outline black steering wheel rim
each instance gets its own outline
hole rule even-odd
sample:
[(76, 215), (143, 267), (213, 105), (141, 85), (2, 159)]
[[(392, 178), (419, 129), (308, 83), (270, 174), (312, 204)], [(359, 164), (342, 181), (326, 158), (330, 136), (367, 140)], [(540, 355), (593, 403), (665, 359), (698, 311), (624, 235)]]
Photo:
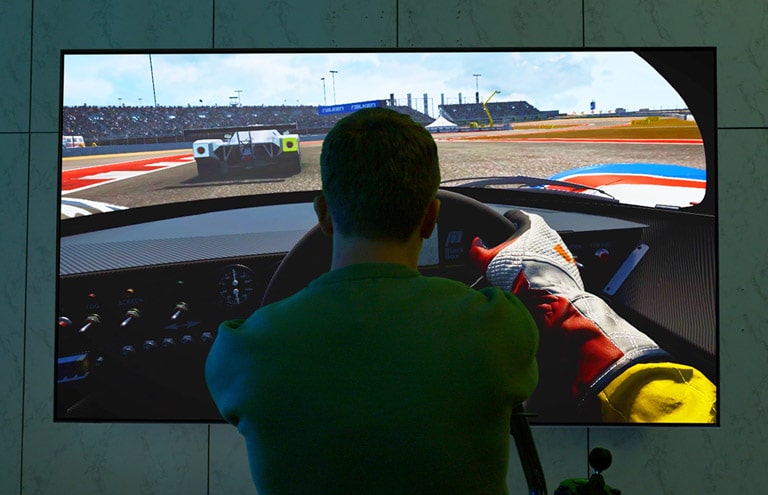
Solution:
[[(446, 276), (468, 283), (483, 276), (472, 263), (468, 255), (472, 239), (478, 235), (487, 245), (495, 245), (507, 239), (514, 233), (515, 227), (513, 223), (496, 210), (468, 196), (452, 191), (439, 189), (437, 195), (441, 202), (441, 207), (436, 229), (437, 233), (436, 248), (439, 261), (436, 265), (418, 267), (423, 274)], [(284, 299), (305, 287), (313, 280), (330, 269), (332, 253), (332, 240), (320, 230), (319, 225), (314, 225), (285, 256), (274, 273), (265, 291), (262, 301), (262, 306)]]

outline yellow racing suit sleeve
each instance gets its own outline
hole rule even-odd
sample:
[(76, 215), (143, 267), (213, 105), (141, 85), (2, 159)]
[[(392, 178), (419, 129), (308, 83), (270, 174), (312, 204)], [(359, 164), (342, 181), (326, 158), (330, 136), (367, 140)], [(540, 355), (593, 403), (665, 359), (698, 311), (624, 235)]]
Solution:
[(674, 363), (663, 362), (633, 365), (609, 383), (598, 395), (602, 411), (603, 422), (677, 423), (712, 423), (716, 422), (717, 392), (716, 386), (698, 370), (692, 367)]

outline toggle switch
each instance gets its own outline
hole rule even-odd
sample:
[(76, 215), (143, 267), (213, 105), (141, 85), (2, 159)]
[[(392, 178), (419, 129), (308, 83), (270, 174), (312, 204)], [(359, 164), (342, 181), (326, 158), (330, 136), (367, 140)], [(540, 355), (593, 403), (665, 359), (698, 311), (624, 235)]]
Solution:
[(173, 321), (177, 321), (189, 310), (188, 305), (184, 302), (179, 302), (175, 307), (171, 319)]
[(87, 332), (91, 329), (100, 324), (101, 320), (100, 316), (97, 314), (90, 314), (85, 320), (83, 326), (79, 329), (78, 333), (83, 334)]
[(132, 308), (125, 313), (125, 318), (120, 325), (121, 328), (125, 328), (134, 321), (140, 318), (140, 311), (136, 308)]

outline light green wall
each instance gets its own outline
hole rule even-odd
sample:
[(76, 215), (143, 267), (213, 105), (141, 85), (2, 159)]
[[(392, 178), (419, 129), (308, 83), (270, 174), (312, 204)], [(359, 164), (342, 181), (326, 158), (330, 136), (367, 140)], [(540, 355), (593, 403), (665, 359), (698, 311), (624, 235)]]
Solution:
[[(241, 439), (226, 425), (53, 424), (53, 329), (55, 310), (59, 58), (61, 49), (114, 48), (389, 47), (507, 46), (526, 47), (716, 46), (718, 63), (718, 135), (721, 254), (721, 428), (712, 430), (655, 428), (637, 429), (536, 428), (534, 432), (551, 489), (563, 478), (586, 475), (586, 455), (591, 445), (611, 448), (615, 462), (605, 477), (626, 494), (759, 493), (768, 483), (768, 475), (762, 466), (768, 438), (765, 399), (768, 392), (768, 248), (765, 239), (768, 178), (768, 3), (761, 1), (672, 0), (639, 2), (635, 0), (215, 0), (130, 0), (4, 0), (0, 5), (0, 240), (0, 494), (253, 494)], [(511, 493), (525, 493), (519, 469), (513, 461), (509, 475)]]

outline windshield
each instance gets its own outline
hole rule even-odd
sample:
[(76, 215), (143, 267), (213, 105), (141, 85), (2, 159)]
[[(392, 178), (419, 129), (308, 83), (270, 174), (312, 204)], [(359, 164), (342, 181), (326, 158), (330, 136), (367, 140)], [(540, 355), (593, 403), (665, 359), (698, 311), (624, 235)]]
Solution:
[(68, 53), (64, 54), (61, 120), (61, 218), (69, 218), (146, 206), (212, 198), (320, 189), (319, 158), (323, 135), (343, 116), (364, 106), (389, 106), (408, 114), (431, 131), (438, 145), (444, 185), (562, 191), (608, 197), (626, 204), (683, 208), (699, 204), (705, 196), (707, 165), (701, 131), (684, 98), (647, 61), (633, 52), (521, 52), (467, 51), (217, 53)]

